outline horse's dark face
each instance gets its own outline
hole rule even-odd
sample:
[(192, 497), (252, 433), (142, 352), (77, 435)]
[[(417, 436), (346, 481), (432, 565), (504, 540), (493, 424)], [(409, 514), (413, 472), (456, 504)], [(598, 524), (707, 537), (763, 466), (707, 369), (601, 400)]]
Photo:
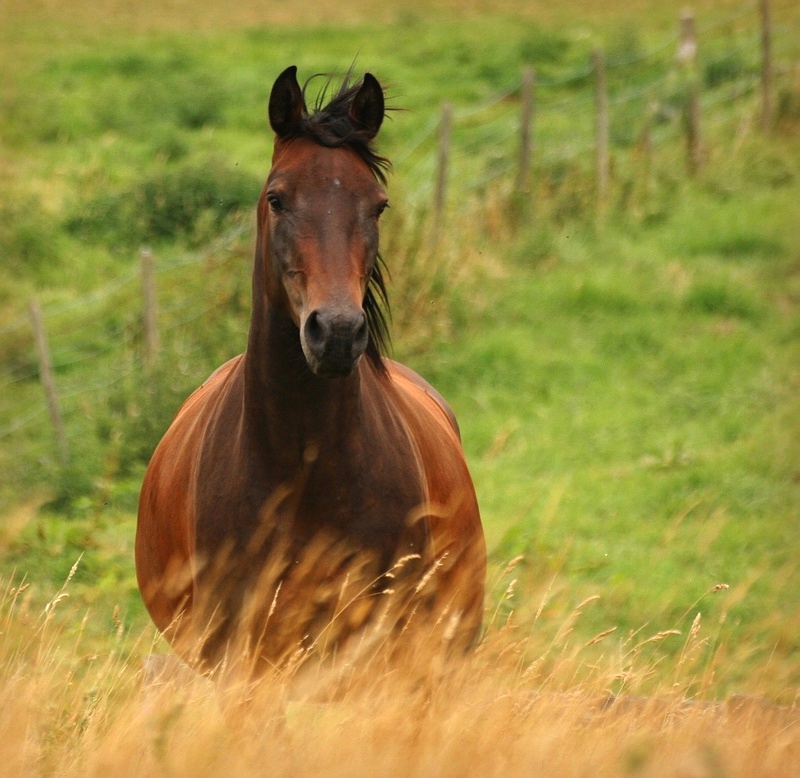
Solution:
[(325, 148), (310, 140), (298, 139), (277, 144), (273, 166), (264, 191), (263, 228), (268, 236), (268, 271), (276, 282), (272, 284), (279, 303), (285, 307), (299, 329), (300, 342), (309, 367), (315, 374), (326, 377), (348, 375), (366, 349), (369, 335), (363, 305), (367, 283), (376, 261), (378, 246), (378, 219), (387, 202), (386, 196), (365, 163), (349, 148)]
[[(272, 167), (259, 204), (259, 227), (261, 231), (266, 290), (271, 303), (284, 309), (298, 327), (301, 346), (309, 368), (320, 377), (346, 376), (352, 372), (368, 345), (369, 331), (363, 306), (368, 282), (378, 257), (378, 220), (388, 200), (373, 171), (355, 149), (347, 145), (329, 147), (303, 135), (298, 124), (304, 118), (304, 105), (293, 72), (287, 72), (276, 81), (270, 102), (270, 118), (277, 135)], [(350, 108), (352, 124), (375, 135), (383, 115), (383, 99), (379, 84), (365, 81), (353, 104), (366, 89), (370, 92), (361, 100), (367, 114), (357, 114), (358, 108)]]

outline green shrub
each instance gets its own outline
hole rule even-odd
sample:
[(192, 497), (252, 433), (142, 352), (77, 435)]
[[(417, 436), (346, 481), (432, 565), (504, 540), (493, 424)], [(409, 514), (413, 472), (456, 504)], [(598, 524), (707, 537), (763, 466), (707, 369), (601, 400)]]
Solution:
[(532, 26), (526, 32), (519, 44), (519, 60), (526, 63), (535, 63), (539, 65), (558, 62), (566, 56), (571, 46), (569, 39), (562, 35), (536, 27)]
[(757, 301), (745, 291), (722, 282), (696, 283), (689, 291), (684, 301), (685, 308), (690, 312), (750, 320), (756, 320), (761, 317), (762, 311)]
[(53, 263), (58, 262), (59, 226), (56, 219), (45, 212), (36, 198), (30, 196), (19, 199), (15, 198), (0, 204), (0, 254), (5, 268), (18, 275), (34, 279), (52, 270)]
[(726, 83), (737, 80), (746, 72), (746, 66), (740, 54), (735, 51), (729, 51), (712, 60), (705, 63), (703, 70), (703, 79), (706, 86), (710, 88), (714, 88)]
[[(193, 244), (207, 237), (206, 231), (218, 232), (234, 213), (254, 207), (261, 184), (256, 178), (213, 159), (203, 163), (187, 162), (164, 166), (140, 178), (131, 191), (119, 190), (95, 196), (86, 202), (68, 221), (67, 226), (70, 231), (89, 240), (119, 242), (129, 251), (131, 244), (156, 243), (180, 238)], [(203, 226), (203, 234), (198, 234)]]
[[(47, 69), (49, 76), (61, 84), (58, 94), (50, 96), (50, 105), (42, 104), (38, 111), (50, 136), (55, 132), (64, 133), (75, 139), (112, 132), (135, 138), (148, 139), (154, 128), (164, 126), (197, 129), (210, 124), (222, 124), (226, 101), (226, 90), (216, 72), (205, 70), (195, 58), (172, 50), (149, 52), (132, 51), (90, 55), (52, 63)], [(44, 98), (36, 98), (33, 104), (37, 104)]]

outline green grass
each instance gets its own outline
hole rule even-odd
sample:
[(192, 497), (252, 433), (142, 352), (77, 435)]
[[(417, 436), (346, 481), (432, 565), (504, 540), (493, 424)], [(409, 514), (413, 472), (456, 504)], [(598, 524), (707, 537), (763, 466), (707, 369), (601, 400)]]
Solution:
[[(348, 26), (247, 23), (188, 32), (177, 23), (127, 36), (105, 18), (95, 32), (65, 24), (63, 47), (45, 47), (55, 17), (16, 16), (9, 28), (0, 135), (9, 185), (0, 194), (0, 299), (1, 416), (12, 421), (42, 406), (30, 333), (19, 323), (34, 292), (44, 300), (61, 391), (65, 394), (73, 465), (65, 473), (58, 468), (46, 415), (2, 442), (0, 491), (7, 516), (0, 538), (0, 572), (28, 576), (32, 601), (44, 608), (81, 557), (69, 589), (74, 609), (60, 612), (101, 648), (122, 622), (135, 634), (147, 623), (136, 589), (131, 559), (135, 504), (144, 463), (179, 402), (213, 367), (243, 348), (248, 309), (251, 206), (268, 166), (270, 142), (264, 109), (271, 78), (294, 61), (305, 75), (349, 66), (354, 57), (389, 85), (397, 111), (385, 129), (383, 148), (398, 161), (383, 243), (393, 276), (395, 352), (435, 384), (456, 408), (480, 499), (495, 569), (521, 553), (517, 591), (502, 607), (515, 609), (520, 629), (553, 632), (580, 601), (599, 594), (576, 624), (576, 642), (618, 628), (597, 650), (624, 653), (627, 642), (676, 627), (686, 636), (697, 613), (702, 612), (703, 664), (715, 678), (710, 697), (739, 689), (791, 701), (800, 682), (800, 571), (797, 563), (800, 442), (800, 242), (797, 237), (798, 123), (787, 112), (777, 134), (767, 139), (757, 131), (757, 100), (749, 94), (709, 112), (706, 130), (708, 165), (698, 181), (685, 180), (679, 120), (662, 120), (648, 177), (636, 144), (649, 98), (622, 103), (615, 117), (613, 193), (603, 215), (595, 215), (591, 152), (572, 155), (591, 134), (591, 90), (585, 78), (542, 89), (533, 190), (526, 204), (510, 195), (515, 138), (519, 72), (531, 60), (544, 84), (584, 70), (593, 44), (606, 42), (611, 62), (640, 56), (671, 33), (672, 19), (637, 2), (631, 12), (652, 23), (632, 28), (616, 4), (602, 4), (585, 19), (562, 12), (536, 25), (518, 8), (501, 15), (428, 16), (412, 3), (379, 24), (356, 18)], [(448, 216), (435, 251), (422, 226), (434, 155), (435, 131), (413, 149), (446, 98), (462, 113), (498, 94), (504, 98), (458, 121)], [(86, 294), (132, 275), (142, 242), (157, 251), (164, 359), (147, 377), (140, 370), (141, 335), (135, 279), (88, 304)], [(752, 52), (727, 45), (753, 38), (739, 20), (709, 33), (707, 81), (718, 90), (752, 73)], [(652, 81), (654, 72), (618, 69), (612, 86), (622, 95)], [(797, 23), (797, 11), (781, 5), (775, 14), (784, 27)], [(717, 20), (739, 7), (720, 2), (708, 13)], [(792, 104), (794, 86), (782, 80), (783, 105)], [(658, 95), (668, 109), (674, 96), (670, 81)], [(675, 656), (681, 639), (652, 647)], [(100, 614), (85, 625), (75, 615)], [(85, 385), (109, 387), (82, 395)], [(239, 229), (223, 246), (215, 240)]]
[[(514, 261), (461, 307), (449, 344), (423, 361), (424, 371), (454, 403), (461, 420), (496, 560), (525, 555), (528, 581), (541, 585), (557, 575), (554, 618), (584, 596), (601, 595), (582, 625), (598, 631), (616, 625), (624, 635), (643, 626), (686, 629), (698, 610), (709, 620), (714, 645), (725, 643), (742, 662), (728, 682), (740, 684), (745, 673), (775, 662), (793, 663), (800, 635), (792, 625), (800, 609), (798, 578), (797, 470), (800, 424), (797, 397), (800, 344), (797, 330), (798, 246), (791, 216), (794, 187), (770, 191), (751, 186), (740, 197), (721, 199), (706, 187), (685, 186), (668, 217), (654, 227), (615, 221), (601, 230), (573, 225), (550, 236), (547, 261), (524, 259), (535, 236), (522, 232)], [(732, 589), (703, 597), (723, 582)]]

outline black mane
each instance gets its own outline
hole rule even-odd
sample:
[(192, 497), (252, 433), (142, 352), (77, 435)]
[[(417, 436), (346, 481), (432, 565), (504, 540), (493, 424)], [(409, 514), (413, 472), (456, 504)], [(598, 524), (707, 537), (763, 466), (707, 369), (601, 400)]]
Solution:
[[(363, 80), (351, 84), (352, 74), (350, 70), (344, 77), (335, 94), (326, 105), (327, 96), (330, 88), (330, 77), (317, 97), (312, 112), (305, 111), (302, 120), (301, 135), (327, 147), (337, 147), (346, 146), (354, 150), (366, 163), (375, 176), (382, 184), (386, 184), (386, 175), (391, 166), (389, 160), (376, 152), (368, 131), (355, 127), (350, 117), (350, 109), (353, 99), (362, 86)], [(315, 77), (305, 82), (303, 89), (304, 100), (310, 83)]]
[(376, 263), (369, 280), (363, 306), (367, 321), (370, 338), (366, 353), (379, 368), (383, 369), (381, 357), (388, 354), (391, 340), (387, 318), (390, 314), (390, 309), (385, 281), (383, 274), (386, 269), (385, 264), (379, 252)]

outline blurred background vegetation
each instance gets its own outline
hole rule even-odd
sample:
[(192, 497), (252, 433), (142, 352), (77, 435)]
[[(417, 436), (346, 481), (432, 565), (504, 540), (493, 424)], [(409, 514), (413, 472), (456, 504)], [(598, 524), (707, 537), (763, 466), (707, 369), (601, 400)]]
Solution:
[[(786, 700), (800, 687), (800, 577), (798, 570), (800, 251), (797, 223), (800, 198), (800, 8), (789, 0), (771, 2), (775, 98), (765, 127), (762, 116), (759, 6), (753, 2), (710, 0), (694, 3), (699, 52), (691, 73), (677, 62), (678, 20), (675, 9), (653, 0), (590, 3), (475, 2), (315, 4), (312, 16), (301, 5), (194, 3), (45, 3), (2, 0), (0, 103), (0, 493), (0, 571), (26, 574), (45, 602), (82, 553), (72, 596), (103, 615), (94, 628), (100, 642), (117, 616), (133, 627), (147, 623), (135, 587), (131, 554), (138, 486), (149, 456), (181, 402), (218, 364), (243, 350), (248, 322), (254, 205), (269, 166), (271, 147), (265, 105), (274, 76), (291, 63), (304, 75), (369, 69), (387, 88), (392, 111), (380, 145), (395, 165), (382, 241), (391, 274), (394, 353), (440, 387), (459, 415), (495, 566), (523, 554), (515, 597), (501, 607), (554, 624), (587, 596), (601, 595), (580, 619), (576, 641), (616, 626), (617, 652), (641, 632), (688, 628), (699, 611), (704, 615), (703, 690), (710, 695), (747, 687)], [(605, 53), (610, 111), (610, 189), (602, 204), (597, 199), (593, 50)], [(66, 440), (63, 458), (44, 401), (28, 307), (33, 298), (42, 306)], [(139, 260), (145, 246), (155, 257), (160, 347), (156, 360), (145, 362)], [(523, 69), (536, 71), (533, 154), (526, 186), (517, 187)], [(433, 213), (441, 107), (448, 100), (454, 113), (446, 206)], [(703, 166), (691, 176), (686, 162), (685, 105), (694, 84), (699, 85)], [(666, 640), (657, 651), (680, 651)]]

